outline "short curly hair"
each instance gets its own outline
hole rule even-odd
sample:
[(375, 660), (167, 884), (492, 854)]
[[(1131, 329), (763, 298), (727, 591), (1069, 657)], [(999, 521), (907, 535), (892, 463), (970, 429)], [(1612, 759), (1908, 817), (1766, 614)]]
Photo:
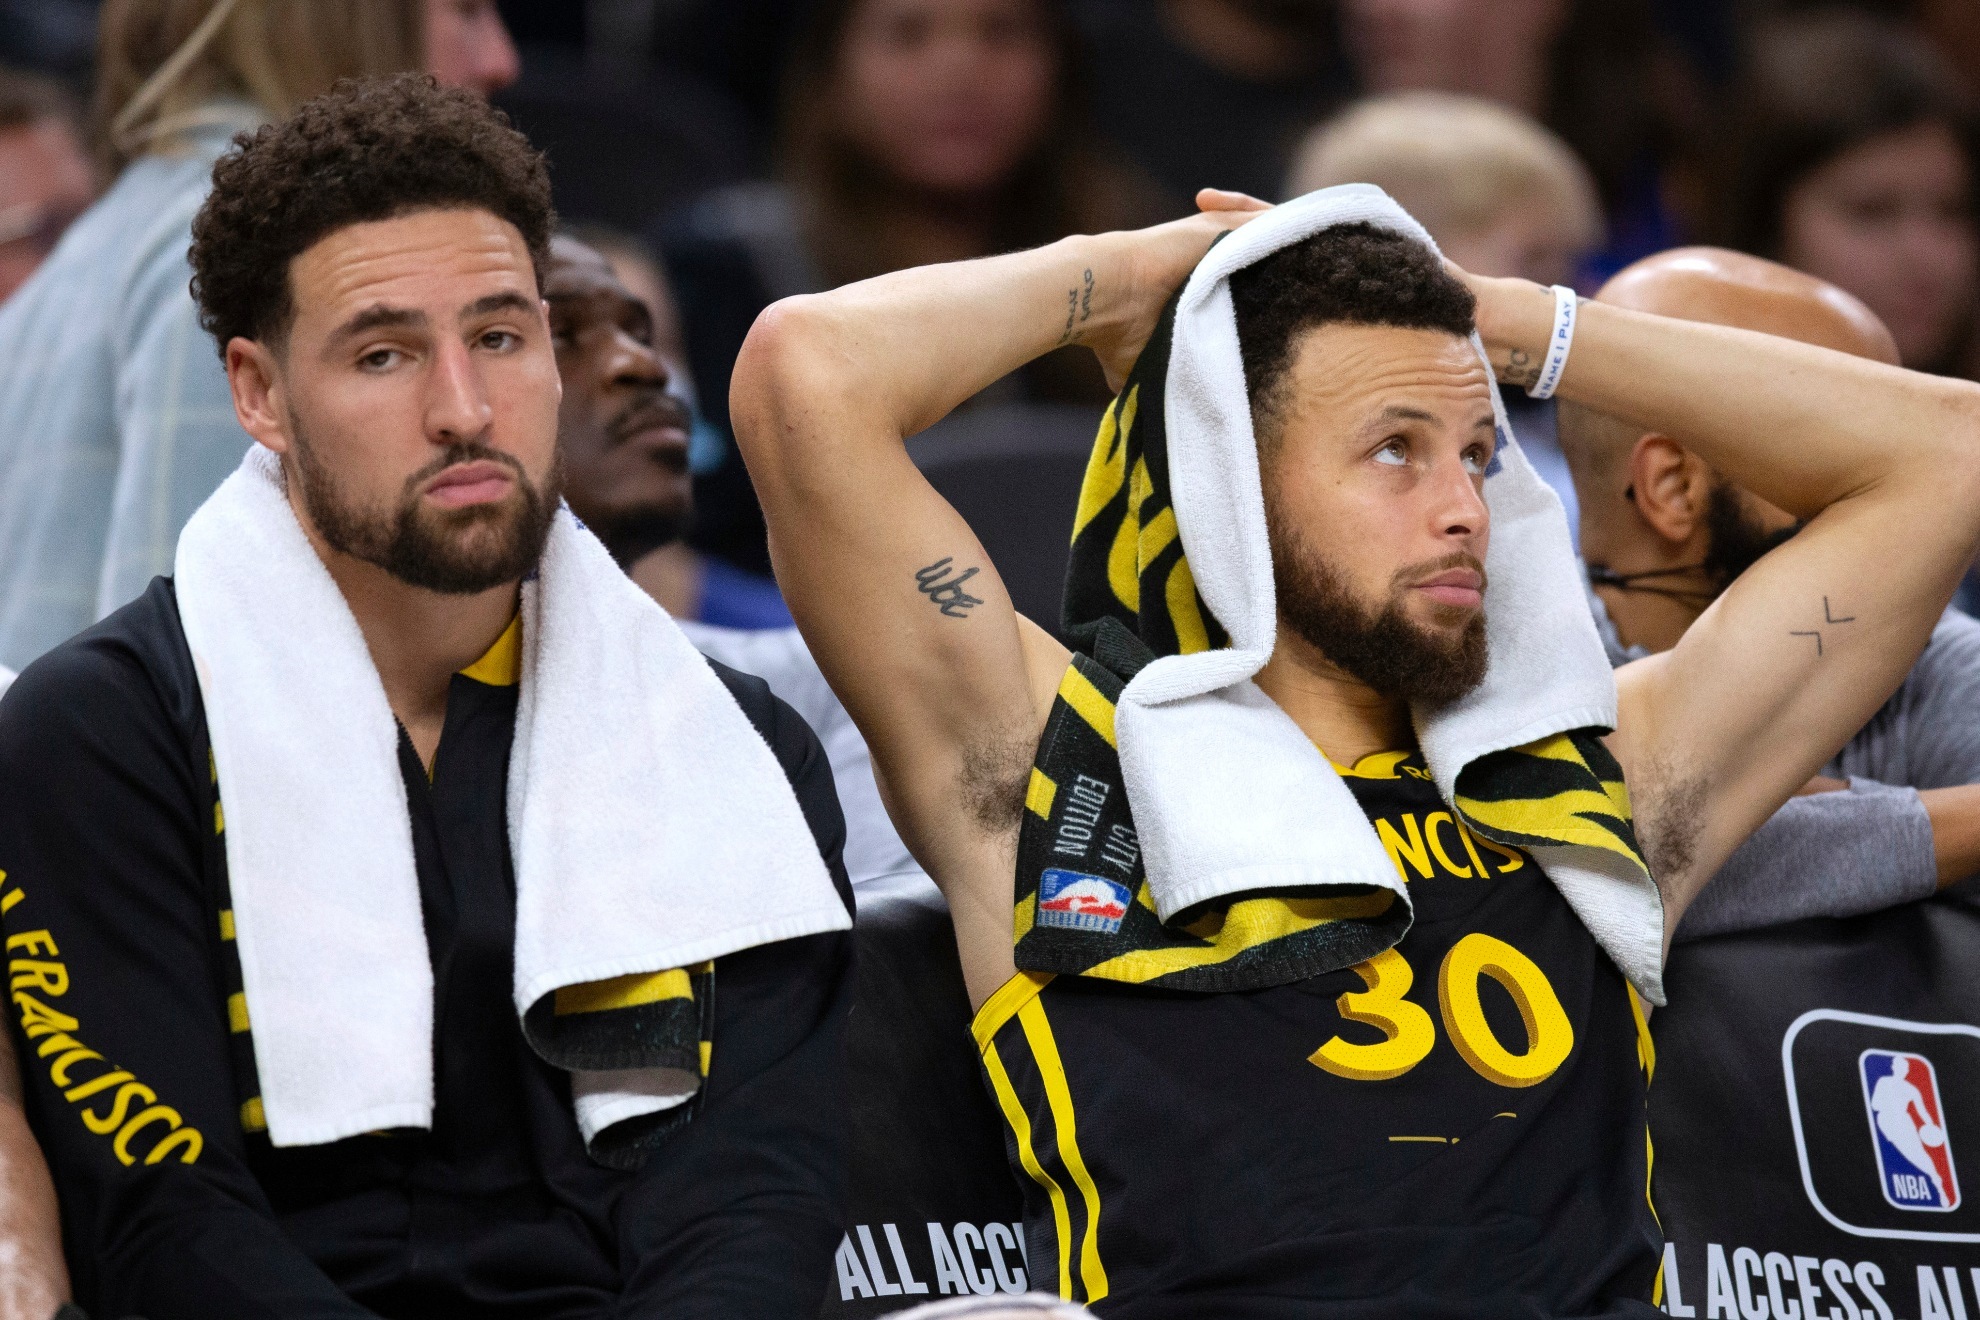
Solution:
[(1450, 274), (1426, 245), (1405, 235), (1366, 223), (1351, 223), (1331, 227), (1276, 252), (1232, 274), (1230, 284), (1247, 389), (1257, 433), (1269, 451), (1285, 399), (1286, 381), (1302, 332), (1332, 323), (1430, 330), (1467, 338), (1474, 329), (1475, 298), (1462, 282)]
[(540, 288), (555, 222), (545, 160), (499, 111), (468, 91), (442, 87), (428, 74), (406, 73), (386, 77), (343, 80), (281, 121), (241, 135), (213, 169), (213, 188), (192, 224), (192, 290), (202, 323), (222, 352), (235, 336), (280, 345), (294, 321), (290, 268), (294, 258), (339, 229), (431, 209), (484, 209), (517, 228), (529, 251)]

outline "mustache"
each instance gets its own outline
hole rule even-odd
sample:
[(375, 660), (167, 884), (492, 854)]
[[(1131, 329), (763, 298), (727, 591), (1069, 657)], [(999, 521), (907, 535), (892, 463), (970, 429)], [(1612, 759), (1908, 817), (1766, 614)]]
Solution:
[(1453, 569), (1470, 569), (1479, 575), (1481, 592), (1489, 583), (1483, 564), (1478, 558), (1467, 552), (1459, 551), (1438, 558), (1406, 566), (1398, 570), (1392, 580), (1392, 590), (1401, 590), (1434, 575)]
[(687, 433), (693, 425), (691, 412), (682, 400), (662, 390), (644, 391), (614, 417), (608, 427), (608, 433), (614, 443), (622, 443), (640, 431), (656, 428), (671, 428)]

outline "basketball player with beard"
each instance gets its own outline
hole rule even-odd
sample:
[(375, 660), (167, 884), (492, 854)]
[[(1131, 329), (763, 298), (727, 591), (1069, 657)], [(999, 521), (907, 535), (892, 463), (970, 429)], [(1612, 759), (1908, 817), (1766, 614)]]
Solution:
[[(989, 1084), (1004, 1109), (1013, 1172), (1026, 1187), (1031, 1275), (1108, 1317), (1652, 1316), (1660, 1235), (1645, 1197), (1641, 1012), (1616, 965), (1525, 849), (1487, 841), (1430, 780), (1412, 724), (1470, 696), (1486, 672), (1483, 568), (1492, 531), (1483, 492), (1495, 458), (1491, 381), (1466, 338), (1475, 326), (1501, 379), (1533, 385), (1565, 314), (1557, 294), (1525, 281), (1464, 276), (1401, 234), (1325, 228), (1228, 276), (1265, 501), (1278, 625), (1269, 659), (1232, 703), (1271, 701), (1334, 765), (1371, 823), (1392, 828), (1416, 923), (1365, 963), (1266, 988), (1196, 992), (1027, 968), (1025, 884), (1035, 824), (1076, 786), (1041, 769), (1078, 720), (1105, 757), (1116, 727), (1100, 670), (1015, 613), (979, 543), (907, 460), (902, 441), (983, 387), (1071, 337), (1093, 348), (1117, 385), (1128, 377), (1168, 301), (1217, 238), (1270, 209), (1248, 198), (1206, 190), (1198, 217), (1134, 233), (1069, 238), (1031, 252), (903, 272), (775, 306), (758, 321), (736, 369), (731, 411), (768, 519), (780, 584), (818, 660), (866, 735), (900, 832), (949, 897)], [(1582, 303), (1560, 397), (1678, 435), (1737, 483), (1806, 521), (1802, 532), (1736, 581), (1671, 650), (1619, 671), (1616, 729), (1578, 756), (1599, 779), (1585, 811), (1629, 815), (1663, 907), (1634, 945), (1654, 953), (1725, 858), (1857, 730), (1917, 656), (1980, 539), (1980, 390), (1758, 335)], [(1167, 949), (1239, 924), (1236, 902), (1223, 914), (1190, 909)], [(1256, 910), (1275, 932), (1335, 919), (1283, 902)], [(1465, 992), (1483, 974), (1507, 990), (1504, 1002)], [(1133, 571), (1135, 527), (1123, 523), (1121, 551)]]

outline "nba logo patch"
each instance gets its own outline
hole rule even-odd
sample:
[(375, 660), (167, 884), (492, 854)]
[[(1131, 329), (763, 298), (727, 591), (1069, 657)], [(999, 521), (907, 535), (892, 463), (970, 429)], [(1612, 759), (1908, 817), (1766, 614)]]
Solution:
[(1884, 1199), (1897, 1209), (1942, 1212), (1957, 1209), (1961, 1200), (1935, 1067), (1923, 1054), (1872, 1049), (1859, 1055), (1859, 1068)]
[(1126, 886), (1102, 877), (1055, 868), (1043, 871), (1038, 892), (1036, 920), (1038, 925), (1111, 934), (1118, 932), (1133, 896)]

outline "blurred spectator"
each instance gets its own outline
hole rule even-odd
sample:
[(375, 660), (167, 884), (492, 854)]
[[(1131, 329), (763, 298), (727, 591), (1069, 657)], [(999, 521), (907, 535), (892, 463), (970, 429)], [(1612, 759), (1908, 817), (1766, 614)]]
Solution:
[(1518, 276), (1546, 284), (1572, 284), (1585, 257), (1602, 244), (1603, 218), (1588, 169), (1560, 138), (1524, 115), (1485, 99), (1435, 92), (1416, 92), (1374, 97), (1356, 104), (1309, 135), (1299, 148), (1285, 187), (1287, 197), (1345, 182), (1371, 182), (1383, 188), (1429, 229), (1447, 257), (1470, 272), (1493, 276)]
[(426, 0), (424, 28), (425, 68), (446, 85), (472, 88), (487, 97), (516, 81), (520, 71), (519, 57), (493, 0)]
[(1359, 75), (1368, 91), (1438, 90), (1486, 97), (1542, 121), (1570, 145), (1591, 168), (1610, 223), (1608, 248), (1589, 275), (1594, 278), (1679, 240), (1687, 211), (1699, 209), (1685, 151), (1691, 136), (1684, 127), (1698, 118), (1697, 95), (1682, 64), (1657, 33), (1650, 0), (1341, 0), (1345, 35)]
[[(1526, 116), (1494, 101), (1439, 92), (1406, 92), (1368, 98), (1314, 131), (1298, 149), (1285, 189), (1287, 197), (1340, 183), (1369, 182), (1384, 188), (1428, 229), (1446, 256), (1468, 271), (1489, 276), (1517, 276), (1547, 284), (1572, 284), (1590, 254), (1602, 244), (1603, 221), (1592, 178), (1584, 164), (1556, 135)], [(1504, 395), (1509, 419), (1529, 460), (1562, 500), (1572, 536), (1579, 526), (1575, 489), (1556, 437), (1554, 408), (1509, 390)]]
[(1969, 103), (1952, 71), (1911, 28), (1858, 13), (1832, 10), (1775, 20), (1756, 34), (1736, 131), (1723, 162), (1721, 238), (1729, 246), (1774, 259), (1836, 284), (1863, 300), (1892, 332), (1905, 366), (1931, 371), (1972, 370), (1961, 358), (1970, 345), (1980, 266), (1980, 234), (1975, 223), (1976, 141)]
[(191, 220), (209, 188), (211, 167), (236, 132), (252, 129), (344, 77), (423, 67), (425, 38), (438, 32), (451, 72), (485, 80), (500, 76), (500, 60), (487, 57), (486, 6), (471, 4), (441, 15), (412, 0), (107, 0), (100, 21), (96, 119), (99, 150), (117, 181), (74, 225), (36, 277), (0, 310), (0, 491), (0, 663), (19, 667), (139, 593), (154, 575), (171, 571), (178, 532), (191, 513), (236, 465), (248, 441), (235, 419), (225, 373), (196, 317), (186, 256)]
[(46, 258), (65, 229), (92, 202), (96, 189), (95, 173), (81, 139), (76, 111), (66, 91), (58, 84), (38, 76), (0, 68), (0, 303), (16, 290)]
[(1299, 135), (1338, 106), (1350, 95), (1350, 78), (1338, 36), (1334, 0), (1077, 0), (1074, 11), (1094, 55), (1089, 100), (1101, 130), (1171, 194), (1170, 201), (1183, 214), (1198, 188), (1212, 186), (1273, 198)]
[[(728, 383), (734, 357), (757, 314), (773, 300), (905, 268), (1031, 246), (1071, 233), (1137, 226), (1160, 214), (1153, 189), (1098, 150), (1076, 105), (1079, 74), (1071, 25), (1055, 0), (821, 0), (789, 69), (779, 182), (716, 191), (664, 228), (661, 242), (681, 300), (692, 370), (711, 420), (726, 436)], [(742, 464), (730, 449), (720, 467), (697, 484), (696, 545), (756, 573), (769, 573), (761, 516)], [(1109, 395), (1090, 353), (1068, 347), (985, 392), (998, 398), (1091, 401), (1098, 408)]]
[(80, 84), (89, 74), (99, 0), (0, 0), (0, 62), (56, 75)]

